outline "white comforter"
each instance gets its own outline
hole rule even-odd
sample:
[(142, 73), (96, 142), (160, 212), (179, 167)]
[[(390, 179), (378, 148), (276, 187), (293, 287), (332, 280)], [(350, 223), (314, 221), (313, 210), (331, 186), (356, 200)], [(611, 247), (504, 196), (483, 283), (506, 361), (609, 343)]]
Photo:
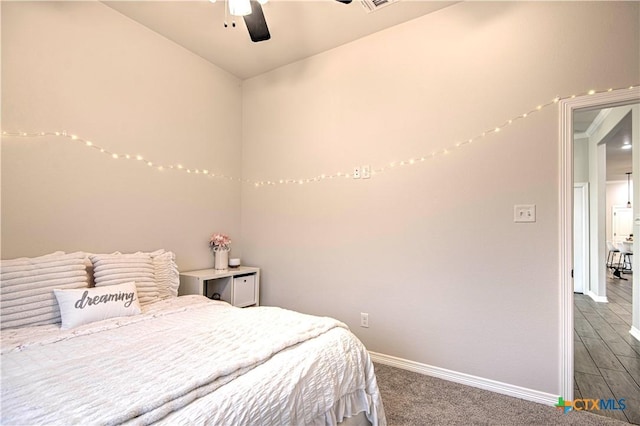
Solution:
[(213, 302), (201, 296), (184, 296), (150, 305), (142, 315), (108, 320), (65, 331), (53, 326), (34, 327), (29, 329), (3, 330), (1, 351), (2, 385), (2, 424), (145, 424), (156, 422), (175, 424), (268, 425), (333, 424), (364, 410), (373, 425), (386, 423), (371, 361), (362, 344), (347, 330), (345, 325), (333, 319), (305, 315), (277, 308), (266, 307), (239, 309), (222, 302)]

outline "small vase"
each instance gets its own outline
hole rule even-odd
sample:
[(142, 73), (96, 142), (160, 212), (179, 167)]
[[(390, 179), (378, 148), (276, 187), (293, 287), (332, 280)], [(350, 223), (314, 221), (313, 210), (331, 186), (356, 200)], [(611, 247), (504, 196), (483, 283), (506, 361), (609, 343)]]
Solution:
[(223, 250), (214, 250), (214, 270), (227, 270), (228, 266), (229, 250), (221, 249)]

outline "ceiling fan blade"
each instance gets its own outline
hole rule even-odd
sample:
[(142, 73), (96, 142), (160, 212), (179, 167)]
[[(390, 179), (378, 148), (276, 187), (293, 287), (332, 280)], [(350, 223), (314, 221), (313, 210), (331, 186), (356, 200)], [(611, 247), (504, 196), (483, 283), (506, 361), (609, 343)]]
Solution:
[(344, 4), (349, 4), (353, 1), (351, 0), (335, 0), (337, 1)]
[(257, 42), (268, 40), (270, 39), (270, 35), (261, 5), (257, 0), (251, 0), (252, 13), (243, 17), (252, 41)]

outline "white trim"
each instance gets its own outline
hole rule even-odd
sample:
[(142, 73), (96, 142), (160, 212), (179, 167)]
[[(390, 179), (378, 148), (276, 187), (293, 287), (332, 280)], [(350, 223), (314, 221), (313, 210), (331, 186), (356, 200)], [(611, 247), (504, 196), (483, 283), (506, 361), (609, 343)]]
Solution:
[[(574, 385), (573, 380), (574, 361), (573, 356), (574, 351), (573, 310), (573, 278), (571, 273), (573, 266), (572, 252), (573, 244), (573, 164), (573, 108), (568, 107), (567, 101), (560, 101), (560, 150), (559, 154), (560, 174), (559, 203), (559, 237), (560, 305), (559, 331), (560, 343), (559, 364), (560, 370), (559, 384), (560, 394), (567, 400), (573, 400)], [(591, 287), (587, 284), (586, 289)]]
[(608, 109), (604, 109), (600, 110), (598, 114), (587, 130), (584, 132), (589, 136), (587, 137), (591, 137), (595, 133), (605, 120), (608, 115), (610, 114), (611, 110), (611, 108), (606, 108)]
[(637, 327), (632, 326), (629, 332), (635, 339), (640, 341), (640, 329), (636, 328)]
[(585, 132), (577, 132), (579, 133), (574, 133), (574, 140), (577, 139), (585, 139), (589, 138), (589, 134), (588, 134)]
[[(574, 182), (574, 198), (576, 189), (579, 189), (582, 199), (581, 210), (582, 214), (580, 219), (582, 223), (582, 229), (578, 229), (578, 235), (580, 235), (582, 243), (582, 247), (581, 254), (577, 252), (574, 239), (574, 264), (573, 268), (574, 272), (573, 276), (574, 292), (577, 292), (575, 275), (582, 276), (582, 287), (579, 291), (584, 294), (589, 291), (588, 285), (589, 285), (590, 264), (589, 247), (589, 232), (590, 228), (589, 223), (589, 196), (590, 194), (588, 182)], [(582, 263), (582, 267), (578, 274), (575, 262), (576, 257), (580, 258)], [(574, 224), (574, 231), (575, 229), (575, 222)], [(573, 236), (575, 239), (576, 235)]]
[(596, 302), (601, 303), (608, 303), (608, 298), (605, 296), (599, 296), (592, 292), (593, 291), (589, 291), (585, 293), (587, 295)]
[(573, 176), (573, 112), (579, 108), (606, 107), (636, 103), (640, 101), (640, 88), (635, 87), (628, 89), (622, 89), (591, 95), (587, 95), (559, 101), (560, 124), (559, 163), (560, 167), (559, 209), (559, 289), (560, 309), (559, 328), (560, 347), (559, 386), (560, 394), (567, 400), (572, 400), (574, 391), (573, 372), (574, 367), (573, 362), (573, 284), (571, 276), (572, 260), (572, 220), (573, 210), (572, 206)]
[(583, 132), (574, 133), (573, 137), (576, 139), (590, 138), (598, 129), (602, 124), (606, 118), (611, 111), (611, 107), (607, 109), (600, 110), (598, 114), (587, 130)]
[(546, 405), (553, 405), (557, 403), (559, 395), (552, 394), (509, 384), (468, 374), (428, 365), (392, 356), (373, 352), (369, 352), (372, 361), (429, 376), (435, 377), (453, 382), (478, 388)]

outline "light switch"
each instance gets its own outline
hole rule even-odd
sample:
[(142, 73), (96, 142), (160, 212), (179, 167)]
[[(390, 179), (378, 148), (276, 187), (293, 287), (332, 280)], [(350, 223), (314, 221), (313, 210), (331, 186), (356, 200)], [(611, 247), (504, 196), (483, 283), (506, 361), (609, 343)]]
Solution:
[(535, 204), (530, 204), (526, 205), (514, 205), (514, 222), (536, 222), (536, 208)]

